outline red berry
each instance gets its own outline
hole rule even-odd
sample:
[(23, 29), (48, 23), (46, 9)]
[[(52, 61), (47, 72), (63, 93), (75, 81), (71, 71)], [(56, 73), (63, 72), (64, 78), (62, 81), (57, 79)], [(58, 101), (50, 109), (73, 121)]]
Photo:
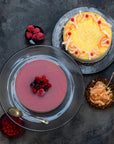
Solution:
[(93, 53), (90, 53), (91, 56), (93, 56)]
[(72, 19), (70, 20), (74, 22), (74, 18), (70, 18)]
[(49, 88), (52, 87), (51, 83), (48, 83), (48, 86)]
[(37, 40), (37, 34), (38, 33), (34, 34), (33, 33), (32, 40), (36, 42)]
[(101, 21), (99, 19), (98, 24), (101, 24)]
[(41, 40), (44, 39), (44, 34), (40, 32), (38, 33), (37, 34), (37, 40)]
[(48, 79), (44, 79), (43, 81), (45, 85), (46, 84), (48, 83)]
[(39, 80), (39, 77), (35, 77), (35, 80)]
[(41, 96), (43, 96), (45, 93), (44, 89), (42, 88), (41, 87), (38, 91), (38, 95)]
[(32, 33), (30, 32), (26, 32), (25, 34), (27, 39), (31, 39), (32, 37)]
[(71, 34), (71, 32), (68, 32), (69, 37)]
[(75, 51), (75, 54), (78, 54), (78, 51)]
[[(0, 127), (2, 131), (2, 132), (11, 137), (14, 136), (19, 135), (17, 134), (21, 134), (19, 133), (24, 129), (19, 126), (13, 123), (5, 113), (3, 116), (2, 114), (2, 117), (0, 119)], [(22, 119), (21, 118), (17, 118), (10, 115), (10, 116), (14, 121), (23, 126), (24, 124)]]
[(41, 88), (44, 88), (45, 87), (44, 83), (42, 86), (41, 84)]
[(87, 14), (84, 16), (87, 18), (90, 16)]
[(44, 75), (43, 74), (42, 79), (46, 79), (46, 76)]
[(34, 29), (33, 25), (29, 25), (27, 28), (27, 29), (29, 32), (33, 32), (34, 30)]
[(38, 91), (35, 89), (32, 90), (34, 94)]
[(39, 33), (40, 31), (40, 29), (39, 28), (35, 28), (33, 33)]
[(108, 41), (107, 39), (106, 44), (109, 44), (109, 40)]

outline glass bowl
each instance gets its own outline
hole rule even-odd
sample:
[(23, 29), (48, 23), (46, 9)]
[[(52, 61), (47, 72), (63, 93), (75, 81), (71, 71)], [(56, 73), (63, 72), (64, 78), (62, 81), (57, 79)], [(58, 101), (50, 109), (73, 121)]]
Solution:
[[(22, 127), (22, 126), (17, 123), (8, 115), (7, 111), (9, 107), (15, 107), (19, 108), (22, 112), (24, 114), (34, 117), (32, 118), (25, 116), (21, 116), (24, 120), (25, 124), (23, 128), (34, 131), (40, 131), (38, 132), (52, 130), (58, 128), (62, 126), (72, 119), (74, 115), (78, 112), (81, 105), (83, 101), (84, 87), (83, 77), (80, 69), (76, 62), (66, 53), (63, 51), (57, 48), (51, 46), (41, 45), (37, 45), (35, 46), (31, 46), (27, 48), (23, 49), (19, 51), (10, 58), (5, 64), (1, 72), (0, 77), (0, 94), (1, 92), (0, 99), (1, 105), (4, 111), (8, 116), (13, 121), (17, 124)], [(17, 74), (22, 67), (26, 64), (30, 62), (38, 59), (42, 59), (51, 61), (57, 64), (64, 72), (66, 76), (67, 82), (67, 92), (65, 98), (61, 104), (55, 109), (49, 112), (43, 113), (34, 112), (30, 110), (23, 106), (17, 97), (15, 90), (15, 82)], [(34, 119), (35, 118), (42, 118), (50, 121), (48, 125), (42, 123)]]

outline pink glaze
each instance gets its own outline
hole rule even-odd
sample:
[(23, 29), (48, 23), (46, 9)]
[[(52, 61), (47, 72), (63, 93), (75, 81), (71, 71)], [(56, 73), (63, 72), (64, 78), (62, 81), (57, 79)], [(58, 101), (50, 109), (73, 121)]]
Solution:
[[(22, 67), (17, 76), (15, 84), (16, 93), (18, 98), (23, 105), (27, 108), (33, 111), (38, 112), (46, 112), (50, 111), (54, 109), (61, 104), (64, 99), (66, 95), (67, 87), (67, 82), (66, 77), (62, 69), (56, 64), (47, 60), (36, 60), (27, 64), (23, 67)], [(36, 76), (40, 76), (41, 77), (42, 75), (46, 75), (46, 77), (52, 85), (52, 87), (46, 92), (44, 96), (38, 96), (38, 94), (33, 94), (32, 89), (30, 86), (30, 83), (33, 82), (33, 81)]]

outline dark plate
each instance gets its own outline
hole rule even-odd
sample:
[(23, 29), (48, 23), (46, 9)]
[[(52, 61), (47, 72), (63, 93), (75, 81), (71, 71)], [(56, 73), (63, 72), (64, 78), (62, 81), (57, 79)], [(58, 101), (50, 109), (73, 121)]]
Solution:
[[(76, 60), (80, 67), (83, 74), (90, 74), (99, 72), (103, 70), (109, 66), (114, 60), (114, 21), (111, 17), (106, 15), (105, 13), (105, 15), (96, 9), (95, 8), (81, 7), (79, 8), (77, 8), (70, 11), (63, 15), (56, 24), (54, 30), (53, 29), (52, 40), (52, 45), (56, 47), (58, 47), (58, 49), (62, 49), (65, 50), (64, 45), (62, 45), (63, 29), (63, 25), (65, 25), (68, 20), (73, 16), (78, 13), (79, 13), (79, 11), (85, 12), (89, 11), (90, 12), (96, 13), (100, 15), (108, 22), (112, 25), (112, 42), (110, 48), (108, 52), (103, 59), (100, 60), (96, 62), (88, 63), (82, 63), (78, 61), (72, 56), (74, 60), (75, 59)], [(65, 52), (67, 53), (66, 50)], [(71, 55), (70, 53), (69, 55)]]

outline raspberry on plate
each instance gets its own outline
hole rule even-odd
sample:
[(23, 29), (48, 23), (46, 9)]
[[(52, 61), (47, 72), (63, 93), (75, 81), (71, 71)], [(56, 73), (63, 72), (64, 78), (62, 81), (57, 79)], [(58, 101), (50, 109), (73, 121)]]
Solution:
[(40, 32), (37, 34), (37, 40), (41, 40), (44, 39), (44, 34)]
[(29, 25), (27, 28), (27, 29), (29, 32), (33, 32), (34, 30), (34, 26), (33, 25)]
[(35, 28), (33, 33), (39, 33), (40, 31), (40, 29), (39, 28)]
[(27, 40), (30, 44), (39, 44), (40, 41), (41, 43), (44, 38), (44, 33), (42, 29), (43, 28), (41, 28), (38, 26), (29, 25), (26, 30), (25, 32), (25, 36)]
[(27, 39), (31, 39), (32, 37), (32, 33), (30, 32), (26, 32), (25, 34)]

